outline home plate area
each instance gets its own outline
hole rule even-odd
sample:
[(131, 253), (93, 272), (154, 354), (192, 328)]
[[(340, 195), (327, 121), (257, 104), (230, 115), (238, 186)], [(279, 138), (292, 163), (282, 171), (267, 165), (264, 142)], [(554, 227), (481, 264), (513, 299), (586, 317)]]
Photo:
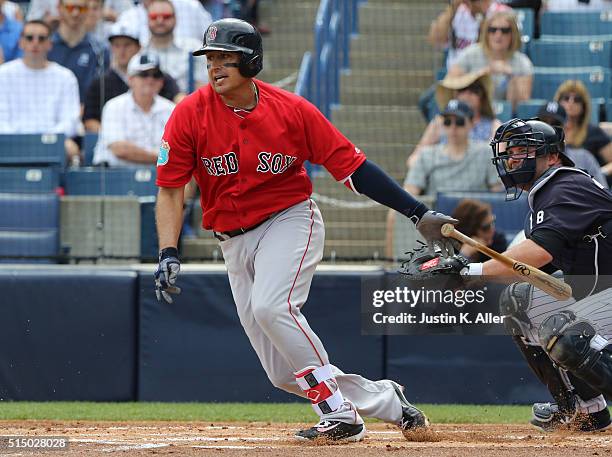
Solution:
[[(130, 456), (174, 454), (184, 456), (218, 454), (242, 456), (267, 453), (276, 456), (294, 456), (299, 455), (334, 456), (379, 455), (383, 452), (396, 452), (403, 456), (524, 456), (557, 456), (561, 454), (576, 456), (612, 456), (612, 431), (593, 433), (583, 433), (566, 431), (549, 434), (540, 433), (526, 425), (499, 425), (449, 424), (435, 425), (426, 431), (412, 433), (408, 440), (394, 427), (380, 423), (368, 423), (368, 432), (363, 442), (347, 444), (297, 441), (293, 437), (294, 431), (308, 424), (244, 423), (214, 424), (198, 422), (171, 422), (121, 423), (111, 422), (5, 421), (0, 424), (3, 436), (42, 437), (66, 437), (69, 442), (68, 448), (60, 451), (46, 451), (47, 454), (77, 456), (115, 454)], [(42, 450), (8, 449), (5, 445), (0, 451), (0, 455), (38, 455)]]

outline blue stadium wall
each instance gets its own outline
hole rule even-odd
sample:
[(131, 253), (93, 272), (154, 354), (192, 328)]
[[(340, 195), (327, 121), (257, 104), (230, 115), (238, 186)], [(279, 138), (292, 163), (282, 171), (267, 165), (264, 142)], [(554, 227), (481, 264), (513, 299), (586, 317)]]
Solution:
[[(155, 301), (152, 285), (152, 269), (59, 266), (55, 267), (5, 267), (0, 269), (0, 399), (48, 401), (59, 400), (124, 401), (292, 401), (297, 399), (273, 387), (268, 380), (239, 324), (225, 271), (220, 268), (186, 267), (180, 278), (183, 293), (172, 306)], [(361, 278), (366, 274), (383, 287), (387, 273), (383, 269), (368, 271), (320, 271), (315, 275), (309, 299), (303, 311), (313, 328), (323, 340), (332, 362), (347, 372), (355, 372), (374, 379), (389, 377), (404, 384), (411, 399), (417, 402), (487, 403), (491, 404), (526, 403), (547, 398), (547, 394), (529, 370), (508, 336), (362, 336), (360, 317)]]

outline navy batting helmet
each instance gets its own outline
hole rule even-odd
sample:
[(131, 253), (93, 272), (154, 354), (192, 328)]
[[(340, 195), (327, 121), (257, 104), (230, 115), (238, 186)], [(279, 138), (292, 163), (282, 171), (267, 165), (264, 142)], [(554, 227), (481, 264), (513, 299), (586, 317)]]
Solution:
[[(507, 190), (507, 200), (513, 200), (519, 197), (518, 185), (530, 183), (535, 177), (536, 169), (536, 158), (552, 153), (558, 153), (564, 166), (574, 166), (573, 162), (565, 153), (564, 131), (562, 127), (552, 126), (537, 119), (522, 120), (518, 119), (512, 119), (498, 128), (490, 144), (493, 150), (493, 163), (496, 167), (501, 180)], [(525, 148), (524, 156), (518, 155), (515, 150), (511, 155), (510, 150), (516, 148)], [(510, 158), (517, 161), (511, 163)]]
[(230, 18), (215, 21), (210, 24), (205, 33), (202, 47), (192, 53), (195, 56), (205, 55), (208, 51), (218, 51), (241, 52), (241, 57), (238, 67), (242, 76), (251, 78), (255, 76), (263, 69), (263, 54), (262, 39), (260, 34), (254, 26), (242, 20)]

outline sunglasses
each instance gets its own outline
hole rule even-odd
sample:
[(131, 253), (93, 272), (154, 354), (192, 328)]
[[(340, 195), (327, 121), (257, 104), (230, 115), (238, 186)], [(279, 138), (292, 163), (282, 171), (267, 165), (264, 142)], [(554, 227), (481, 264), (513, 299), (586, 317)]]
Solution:
[(81, 15), (89, 10), (89, 7), (85, 5), (64, 4), (63, 6), (67, 12), (71, 14), (75, 11), (78, 11)]
[(50, 37), (47, 35), (36, 35), (28, 34), (23, 36), (26, 41), (29, 42), (37, 41), (42, 43), (47, 41)]
[(164, 77), (162, 72), (158, 70), (146, 70), (148, 71), (143, 71), (138, 73), (138, 76), (144, 78), (148, 78), (148, 77), (156, 79), (163, 79), (163, 76)]
[(453, 123), (458, 127), (464, 127), (466, 122), (464, 118), (459, 117), (454, 119), (449, 117), (445, 117), (444, 120), (444, 126), (448, 127), (452, 125)]
[(480, 226), (480, 229), (484, 231), (487, 231), (491, 229), (495, 224), (495, 222), (496, 218), (494, 214), (491, 221)]
[(499, 31), (503, 33), (501, 34), (507, 35), (505, 34), (510, 34), (512, 30), (511, 27), (497, 27), (490, 26), (487, 30), (489, 34), (494, 34)]
[(565, 94), (560, 97), (560, 101), (566, 102), (574, 100), (572, 101), (580, 104), (584, 102), (584, 99), (579, 95)]
[(148, 17), (149, 17), (150, 20), (155, 21), (159, 19), (166, 20), (170, 19), (174, 17), (174, 13), (149, 13)]

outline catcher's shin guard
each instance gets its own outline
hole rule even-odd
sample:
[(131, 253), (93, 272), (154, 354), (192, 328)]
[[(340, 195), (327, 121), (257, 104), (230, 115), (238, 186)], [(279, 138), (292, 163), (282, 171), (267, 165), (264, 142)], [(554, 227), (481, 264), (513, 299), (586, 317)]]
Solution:
[(612, 351), (607, 340), (597, 333), (590, 322), (576, 319), (575, 314), (570, 311), (563, 311), (547, 318), (542, 324), (539, 330), (540, 342), (550, 357), (555, 363), (583, 380), (591, 387), (599, 390), (607, 396), (612, 396)]

